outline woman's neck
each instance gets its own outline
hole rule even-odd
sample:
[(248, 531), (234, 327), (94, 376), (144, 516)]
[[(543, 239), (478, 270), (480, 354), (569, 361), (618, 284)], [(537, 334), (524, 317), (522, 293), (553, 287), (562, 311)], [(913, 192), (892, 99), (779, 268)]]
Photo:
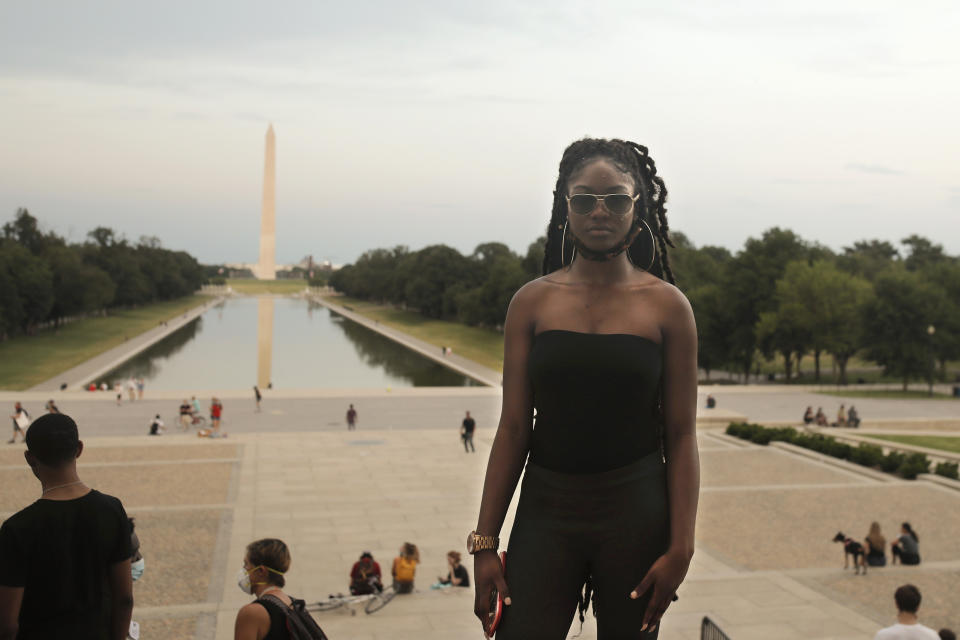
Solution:
[(270, 593), (275, 594), (283, 592), (280, 587), (275, 585), (267, 584), (262, 585), (256, 585), (254, 588), (254, 593), (258, 599), (259, 598), (266, 593)]
[(588, 260), (579, 256), (575, 257), (569, 269), (569, 274), (574, 281), (592, 284), (614, 284), (626, 281), (635, 269), (628, 259), (625, 251), (617, 256), (605, 261), (598, 261)]

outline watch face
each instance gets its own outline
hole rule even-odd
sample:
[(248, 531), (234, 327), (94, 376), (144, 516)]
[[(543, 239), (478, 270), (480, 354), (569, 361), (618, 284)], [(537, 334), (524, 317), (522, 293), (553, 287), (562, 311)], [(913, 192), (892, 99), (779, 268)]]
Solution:
[(470, 554), (474, 553), (475, 539), (475, 532), (471, 532), (468, 536), (466, 546), (467, 550)]

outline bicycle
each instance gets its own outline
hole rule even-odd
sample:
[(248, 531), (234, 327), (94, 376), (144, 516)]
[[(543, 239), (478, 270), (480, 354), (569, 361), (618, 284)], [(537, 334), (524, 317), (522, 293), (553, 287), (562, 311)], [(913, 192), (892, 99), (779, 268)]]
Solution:
[(365, 614), (372, 614), (386, 606), (397, 594), (393, 586), (389, 586), (369, 594), (356, 595), (330, 594), (326, 601), (320, 601), (308, 604), (305, 608), (311, 612), (323, 612), (346, 608), (350, 611), (350, 615), (356, 615), (356, 610), (350, 606), (366, 602), (364, 608)]

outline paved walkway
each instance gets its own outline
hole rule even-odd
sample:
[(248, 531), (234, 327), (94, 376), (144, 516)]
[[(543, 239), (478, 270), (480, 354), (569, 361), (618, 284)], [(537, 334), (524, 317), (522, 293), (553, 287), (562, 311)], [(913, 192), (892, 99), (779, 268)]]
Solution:
[[(81, 476), (102, 490), (120, 496), (136, 520), (147, 564), (146, 577), (135, 586), (136, 618), (151, 639), (231, 639), (235, 611), (249, 599), (234, 584), (246, 543), (260, 537), (282, 537), (291, 547), (294, 562), (287, 581), (289, 592), (314, 601), (345, 590), (349, 568), (363, 550), (371, 550), (385, 570), (403, 541), (418, 543), (423, 558), (414, 595), (398, 597), (378, 614), (331, 612), (317, 615), (330, 638), (444, 640), (480, 637), (472, 612), (472, 589), (433, 591), (428, 587), (443, 569), (445, 552), (463, 547), (463, 538), (475, 523), (493, 428), (485, 424), (476, 432), (477, 453), (465, 454), (454, 428), (395, 428), (370, 414), (353, 433), (340, 426), (322, 430), (288, 431), (296, 422), (262, 412), (257, 430), (212, 441), (173, 431), (164, 436), (94, 436), (97, 426), (80, 421), (86, 447), (81, 462)], [(892, 619), (889, 602), (895, 585), (912, 580), (924, 590), (924, 617), (930, 624), (959, 626), (960, 599), (953, 589), (960, 564), (960, 542), (951, 534), (960, 527), (960, 493), (924, 483), (899, 481), (886, 483), (781, 450), (739, 442), (710, 431), (700, 433), (703, 480), (696, 553), (690, 574), (663, 623), (663, 640), (698, 639), (700, 618), (708, 614), (734, 639), (866, 639)], [(860, 578), (842, 570), (840, 549), (828, 541), (838, 529), (858, 536), (877, 518), (889, 537), (904, 517), (923, 535), (925, 564), (918, 568), (885, 568)], [(21, 445), (0, 449), (0, 519), (36, 497), (36, 481), (22, 462)], [(596, 638), (595, 622), (589, 616), (581, 638)], [(92, 403), (106, 414), (115, 407)], [(503, 531), (510, 531), (513, 506)]]
[(420, 340), (394, 328), (386, 326), (376, 321), (336, 304), (321, 296), (311, 296), (310, 299), (351, 320), (381, 334), (386, 337), (441, 364), (475, 380), (494, 387), (499, 387), (502, 383), (502, 377), (501, 373), (455, 354), (443, 355), (439, 347), (430, 343)]
[(55, 391), (60, 389), (61, 384), (66, 383), (69, 389), (81, 388), (124, 362), (195, 319), (211, 306), (220, 300), (212, 300), (185, 313), (180, 317), (159, 325), (113, 348), (29, 389), (29, 391)]

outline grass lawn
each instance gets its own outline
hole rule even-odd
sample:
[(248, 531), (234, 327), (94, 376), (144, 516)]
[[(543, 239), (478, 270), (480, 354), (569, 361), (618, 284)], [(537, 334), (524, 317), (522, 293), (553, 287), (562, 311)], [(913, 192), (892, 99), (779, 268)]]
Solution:
[(226, 282), (236, 293), (252, 295), (270, 293), (279, 294), (290, 294), (302, 292), (307, 286), (307, 282), (302, 279), (288, 279), (268, 281), (267, 280), (245, 279), (227, 279)]
[(932, 396), (925, 390), (909, 390), (905, 391), (898, 389), (880, 389), (872, 390), (868, 389), (854, 390), (852, 389), (848, 391), (817, 391), (818, 394), (840, 397), (865, 398), (898, 399), (935, 399), (939, 400), (948, 399), (955, 399), (951, 395), (934, 391)]
[(209, 296), (195, 295), (129, 310), (117, 310), (106, 317), (85, 319), (65, 325), (56, 330), (45, 330), (34, 336), (19, 336), (4, 342), (0, 342), (0, 389), (25, 390), (122, 343), (126, 340), (155, 327), (161, 321), (171, 319), (209, 300)]
[(401, 310), (343, 296), (329, 296), (329, 301), (334, 304), (348, 307), (355, 312), (364, 316), (378, 321), (438, 347), (445, 346), (452, 348), (454, 353), (464, 357), (496, 371), (502, 372), (503, 362), (503, 335), (497, 331), (468, 326), (455, 322), (431, 319), (414, 312)]
[(871, 439), (884, 440), (917, 446), (943, 450), (956, 453), (960, 453), (960, 437), (942, 436), (886, 435), (881, 436), (873, 434), (868, 434)]

